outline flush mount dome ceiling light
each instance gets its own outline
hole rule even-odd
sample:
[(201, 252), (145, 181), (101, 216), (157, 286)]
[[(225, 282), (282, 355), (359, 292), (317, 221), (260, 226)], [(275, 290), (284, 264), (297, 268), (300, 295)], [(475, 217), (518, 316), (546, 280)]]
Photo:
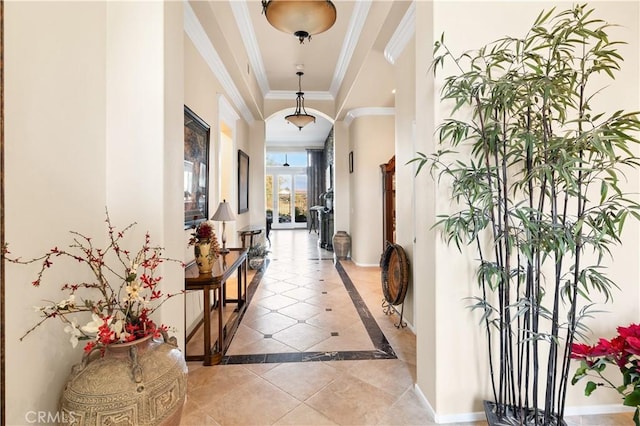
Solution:
[(334, 25), (337, 16), (335, 6), (330, 0), (262, 0), (263, 11), (268, 22), (274, 27), (279, 30), (297, 36), (302, 45), (305, 38), (311, 40), (311, 36), (326, 31)]
[(316, 122), (316, 117), (312, 115), (307, 114), (304, 105), (304, 94), (301, 88), (301, 78), (304, 74), (301, 70), (296, 73), (299, 79), (299, 91), (295, 94), (297, 95), (296, 102), (296, 108), (294, 113), (286, 116), (285, 120), (295, 125), (300, 131), (304, 127), (312, 122)]

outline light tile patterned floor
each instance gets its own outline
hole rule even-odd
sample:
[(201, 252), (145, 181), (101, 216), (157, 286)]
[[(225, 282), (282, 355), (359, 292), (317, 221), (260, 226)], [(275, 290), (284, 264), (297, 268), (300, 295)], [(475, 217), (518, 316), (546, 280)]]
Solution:
[[(338, 360), (311, 362), (269, 362), (232, 364), (204, 367), (198, 362), (189, 362), (188, 394), (180, 425), (435, 425), (414, 391), (415, 371), (415, 337), (411, 331), (394, 327), (399, 317), (384, 315), (381, 306), (380, 270), (376, 268), (359, 268), (347, 260), (342, 266), (391, 346), (394, 356), (386, 359)], [(226, 355), (236, 359), (255, 354), (289, 354), (317, 352), (368, 353), (375, 347), (352, 302), (333, 263), (333, 254), (317, 247), (317, 234), (301, 230), (278, 230), (272, 232), (271, 261)], [(580, 416), (567, 419), (568, 425), (624, 425), (633, 423), (627, 413), (605, 416)], [(486, 421), (466, 424), (485, 425)]]

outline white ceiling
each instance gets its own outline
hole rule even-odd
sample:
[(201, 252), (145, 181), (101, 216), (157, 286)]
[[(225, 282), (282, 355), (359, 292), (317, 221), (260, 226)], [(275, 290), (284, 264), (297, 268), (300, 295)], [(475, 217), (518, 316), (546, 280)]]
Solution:
[[(393, 108), (393, 66), (385, 57), (385, 51), (395, 47), (389, 40), (402, 31), (401, 22), (412, 2), (404, 1), (340, 0), (334, 1), (337, 11), (337, 20), (333, 27), (301, 45), (295, 36), (281, 32), (270, 25), (263, 14), (261, 2), (254, 0), (211, 0), (207, 2), (189, 1), (209, 37), (216, 34), (224, 38), (224, 44), (218, 37), (214, 43), (241, 98), (232, 101), (245, 117), (249, 116), (256, 120), (265, 120), (266, 143), (268, 147), (301, 147), (322, 146), (336, 119), (343, 119), (349, 111), (359, 108)], [(284, 120), (284, 116), (294, 112), (298, 87), (297, 66), (303, 66), (302, 88), (307, 112), (317, 117), (315, 122), (299, 130)], [(220, 28), (206, 28), (215, 21)], [(202, 3), (208, 4), (209, 12), (202, 8)], [(213, 19), (207, 20), (207, 12)]]

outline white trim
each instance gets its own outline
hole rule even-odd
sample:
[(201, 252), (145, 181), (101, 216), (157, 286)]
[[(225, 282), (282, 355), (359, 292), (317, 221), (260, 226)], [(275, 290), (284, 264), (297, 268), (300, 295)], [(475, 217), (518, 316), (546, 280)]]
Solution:
[[(297, 91), (272, 90), (265, 95), (265, 99), (276, 100), (290, 100), (295, 101), (297, 95)], [(334, 97), (329, 92), (313, 91), (308, 92), (304, 92), (304, 96), (305, 100), (330, 101), (334, 101)]]
[(622, 404), (609, 404), (605, 405), (579, 406), (567, 407), (565, 410), (565, 416), (591, 415), (610, 414), (628, 412), (633, 412), (636, 408), (623, 406)]
[(348, 27), (348, 30), (337, 62), (329, 92), (336, 98), (339, 89), (342, 84), (347, 68), (360, 37), (361, 32), (363, 28), (372, 2), (371, 0), (362, 0), (356, 2), (354, 8)]
[(412, 2), (385, 48), (384, 51), (384, 57), (389, 63), (393, 65), (415, 33), (415, 2)]
[(345, 117), (344, 122), (348, 128), (352, 121), (358, 117), (367, 116), (395, 115), (395, 107), (364, 107), (362, 108), (358, 108), (348, 111)]
[(420, 401), (423, 403), (430, 418), (435, 420), (436, 416), (436, 414), (433, 408), (428, 400), (417, 383), (415, 384), (414, 385), (414, 389), (415, 393)]
[[(246, 29), (240, 33), (252, 68), (264, 99), (282, 100), (296, 97), (296, 92), (271, 90), (266, 76), (266, 72), (249, 12), (246, 0), (229, 0), (238, 28)], [(331, 86), (328, 92), (305, 92), (305, 99), (327, 101), (334, 101), (341, 86), (347, 69), (365, 23), (371, 4), (371, 0), (361, 0), (356, 3), (352, 14), (343, 46), (335, 68)]]
[(242, 29), (240, 32), (248, 57), (250, 63), (263, 96), (264, 97), (269, 91), (269, 85), (266, 76), (266, 72), (251, 19), (249, 13), (249, 11), (246, 0), (241, 1), (235, 0), (230, 0), (229, 2), (237, 24), (238, 28)]
[(447, 415), (441, 416), (437, 414), (426, 397), (417, 383), (414, 386), (414, 390), (420, 401), (421, 400), (425, 407), (429, 416), (438, 424), (449, 423), (459, 423), (472, 422), (486, 420), (486, 416), (484, 412), (466, 413), (451, 415)]
[(211, 42), (193, 10), (187, 0), (184, 0), (184, 31), (194, 44), (196, 48), (233, 102), (247, 123), (251, 124), (254, 120), (253, 116), (240, 94), (217, 52)]
[(232, 128), (232, 130), (235, 134), (236, 122), (240, 117), (235, 110), (224, 94), (218, 94), (218, 110), (219, 118)]
[(415, 328), (413, 324), (409, 322), (404, 320), (404, 317), (403, 319), (404, 323), (405, 323), (407, 328), (415, 335), (417, 336)]
[[(414, 386), (414, 390), (418, 398), (423, 404), (429, 416), (438, 424), (466, 423), (486, 420), (486, 416), (484, 412), (477, 412), (446, 415), (438, 415), (435, 411), (417, 383)], [(611, 404), (605, 405), (567, 407), (565, 410), (565, 416), (583, 416), (629, 412), (633, 411), (634, 407), (626, 407), (620, 404)]]

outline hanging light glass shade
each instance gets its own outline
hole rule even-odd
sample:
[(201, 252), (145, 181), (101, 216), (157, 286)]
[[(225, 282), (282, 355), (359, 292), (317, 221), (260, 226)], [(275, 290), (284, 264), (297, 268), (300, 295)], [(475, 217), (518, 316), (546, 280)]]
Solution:
[(316, 122), (316, 117), (312, 115), (307, 114), (304, 105), (304, 94), (301, 88), (301, 77), (305, 74), (301, 71), (296, 72), (299, 78), (299, 90), (297, 93), (295, 113), (286, 116), (285, 119), (296, 126), (300, 131), (304, 127), (312, 122)]
[(305, 38), (311, 40), (311, 36), (326, 31), (334, 25), (337, 16), (335, 6), (330, 0), (262, 0), (263, 11), (268, 22), (274, 27), (279, 30), (296, 36), (302, 44)]

